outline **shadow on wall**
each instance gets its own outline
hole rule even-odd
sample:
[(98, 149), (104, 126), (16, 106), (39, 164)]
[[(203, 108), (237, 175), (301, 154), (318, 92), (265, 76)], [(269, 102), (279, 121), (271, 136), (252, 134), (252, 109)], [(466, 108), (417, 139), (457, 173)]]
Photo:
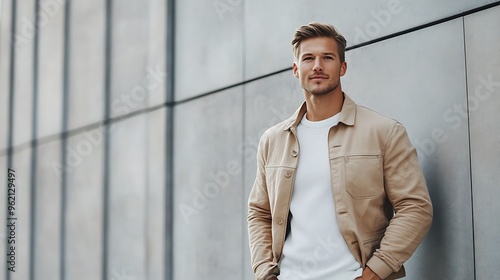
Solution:
[[(463, 268), (451, 271), (449, 265), (443, 265), (443, 260), (448, 260), (457, 259), (456, 253), (465, 251), (459, 248), (451, 249), (456, 245), (457, 241), (461, 244), (472, 244), (473, 240), (461, 240), (459, 241), (455, 238), (445, 235), (450, 232), (445, 230), (453, 227), (454, 223), (449, 221), (449, 217), (454, 217), (448, 213), (450, 210), (447, 206), (450, 200), (445, 192), (447, 190), (442, 187), (446, 185), (443, 179), (443, 170), (439, 168), (439, 164), (433, 159), (426, 161), (425, 175), (433, 205), (433, 222), (425, 241), (421, 244), (420, 255), (414, 264), (414, 269), (418, 270), (419, 279), (447, 279), (451, 280), (458, 279), (465, 279), (463, 274), (471, 269)], [(410, 271), (407, 276), (412, 279)], [(464, 218), (463, 223), (468, 221)], [(473, 263), (470, 263), (471, 267), (473, 267)], [(467, 256), (462, 257), (467, 259)]]

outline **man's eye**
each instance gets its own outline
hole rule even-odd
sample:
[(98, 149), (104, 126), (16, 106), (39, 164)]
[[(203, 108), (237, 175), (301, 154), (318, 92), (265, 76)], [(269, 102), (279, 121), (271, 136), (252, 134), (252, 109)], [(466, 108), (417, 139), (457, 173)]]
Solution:
[(326, 56), (325, 59), (332, 59), (334, 58), (330, 56)]
[(312, 57), (307, 57), (305, 58), (303, 59), (305, 60), (312, 60)]

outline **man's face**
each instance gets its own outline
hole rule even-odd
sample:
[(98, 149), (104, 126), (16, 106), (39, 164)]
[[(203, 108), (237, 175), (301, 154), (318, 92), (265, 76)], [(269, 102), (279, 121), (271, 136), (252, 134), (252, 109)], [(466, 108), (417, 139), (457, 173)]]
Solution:
[(293, 73), (300, 81), (301, 87), (308, 93), (314, 95), (322, 95), (334, 92), (338, 90), (341, 91), (340, 82), (340, 77), (345, 74), (347, 66), (345, 62), (340, 63), (340, 58), (338, 52), (337, 43), (333, 38), (320, 37), (318, 38), (312, 38), (302, 41), (299, 47), (299, 54), (293, 65)]

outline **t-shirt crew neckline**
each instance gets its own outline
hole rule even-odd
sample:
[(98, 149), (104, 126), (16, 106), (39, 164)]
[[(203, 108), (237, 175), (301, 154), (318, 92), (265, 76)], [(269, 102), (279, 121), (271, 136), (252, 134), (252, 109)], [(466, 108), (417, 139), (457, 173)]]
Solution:
[(305, 113), (300, 123), (306, 127), (311, 128), (323, 128), (328, 126), (331, 127), (337, 125), (340, 119), (340, 115), (341, 113), (340, 112), (329, 118), (319, 121), (311, 121), (306, 118), (307, 114), (308, 113)]

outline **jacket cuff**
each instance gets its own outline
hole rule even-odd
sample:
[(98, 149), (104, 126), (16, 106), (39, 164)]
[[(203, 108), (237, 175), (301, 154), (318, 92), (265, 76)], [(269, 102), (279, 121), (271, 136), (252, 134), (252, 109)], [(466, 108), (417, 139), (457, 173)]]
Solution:
[(385, 279), (386, 278), (394, 272), (386, 263), (376, 256), (374, 254), (367, 263), (367, 266), (378, 275), (381, 279)]
[(257, 280), (267, 280), (273, 276), (277, 277), (280, 273), (279, 267), (274, 263), (263, 263), (259, 265), (254, 269), (256, 276)]

